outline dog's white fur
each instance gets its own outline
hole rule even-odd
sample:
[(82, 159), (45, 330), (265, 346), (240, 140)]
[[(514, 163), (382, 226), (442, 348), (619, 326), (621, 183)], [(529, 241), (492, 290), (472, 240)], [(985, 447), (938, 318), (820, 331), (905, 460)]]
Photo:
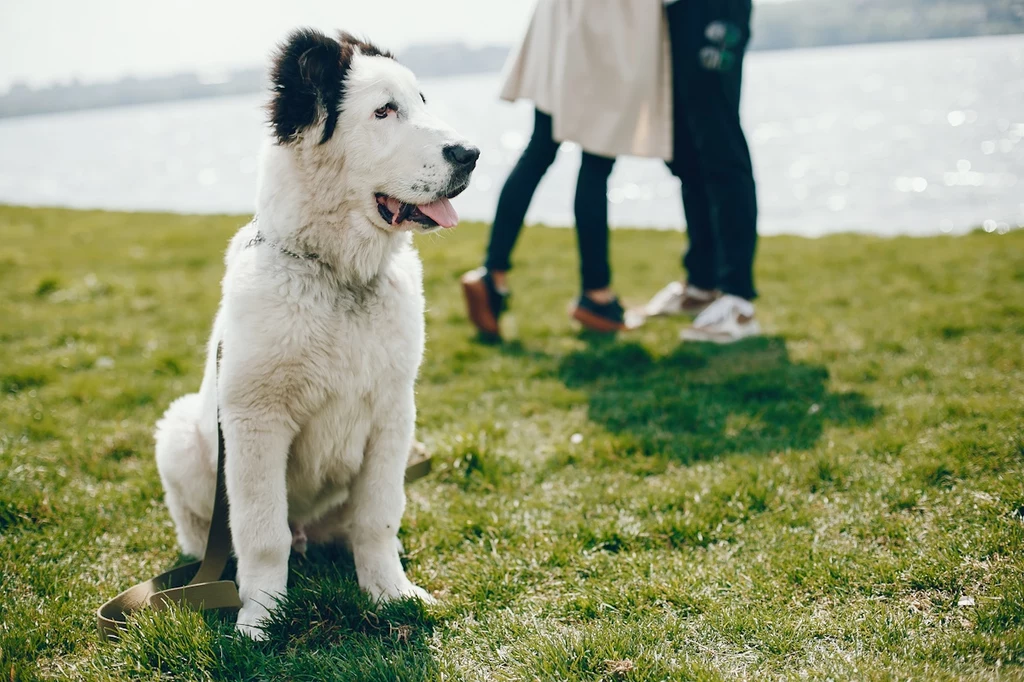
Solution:
[[(182, 551), (202, 557), (212, 512), (216, 472), (218, 405), (226, 446), (226, 482), (242, 607), (236, 620), (239, 630), (257, 639), (274, 604), (285, 592), (293, 531), (315, 542), (344, 542), (352, 551), (360, 586), (378, 600), (411, 595), (431, 602), (429, 594), (408, 580), (399, 559), (398, 531), (405, 504), (403, 480), (415, 422), (414, 384), (424, 347), (422, 268), (408, 229), (412, 222), (393, 228), (378, 213), (374, 193), (382, 192), (409, 203), (427, 203), (450, 189), (456, 172), (442, 154), (444, 146), (465, 142), (428, 112), (412, 73), (387, 57), (358, 54), (352, 58), (336, 132), (322, 145), (323, 117), (287, 144), (276, 141), (264, 149), (256, 222), (241, 229), (228, 246), (220, 307), (215, 320), (201, 390), (174, 401), (156, 428), (156, 458)], [(380, 121), (373, 113), (390, 100), (398, 105), (398, 113)], [(266, 241), (251, 245), (258, 229)], [(315, 252), (317, 260), (295, 257)]]

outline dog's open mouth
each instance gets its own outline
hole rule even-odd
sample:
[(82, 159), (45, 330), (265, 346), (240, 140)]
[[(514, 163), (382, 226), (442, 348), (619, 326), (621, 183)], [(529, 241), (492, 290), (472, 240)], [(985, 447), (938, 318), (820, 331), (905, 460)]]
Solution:
[(416, 205), (402, 202), (394, 198), (381, 193), (375, 194), (378, 211), (384, 221), (393, 226), (398, 226), (407, 220), (429, 227), (453, 228), (458, 224), (459, 216), (447, 196), (429, 203)]

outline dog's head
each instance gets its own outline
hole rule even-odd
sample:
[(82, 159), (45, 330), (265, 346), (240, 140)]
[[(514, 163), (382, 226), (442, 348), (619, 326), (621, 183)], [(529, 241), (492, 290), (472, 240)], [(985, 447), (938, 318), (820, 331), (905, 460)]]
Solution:
[(428, 111), (425, 99), (411, 71), (397, 63), (391, 54), (343, 32), (335, 39), (316, 31), (305, 29), (293, 32), (275, 55), (271, 72), (272, 96), (269, 108), (270, 120), (278, 145), (294, 150), (296, 161), (316, 177), (314, 192), (344, 175), (346, 200), (365, 208), (366, 217), (380, 229), (430, 231), (442, 227), (453, 227), (459, 219), (449, 200), (466, 189), (480, 152)]

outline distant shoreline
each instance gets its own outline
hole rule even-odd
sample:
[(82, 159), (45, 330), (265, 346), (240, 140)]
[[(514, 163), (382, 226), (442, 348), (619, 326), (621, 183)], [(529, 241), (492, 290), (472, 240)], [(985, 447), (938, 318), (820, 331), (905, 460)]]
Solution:
[[(263, 68), (252, 68), (233, 72), (223, 82), (205, 83), (197, 73), (183, 73), (151, 78), (127, 77), (119, 81), (88, 84), (57, 85), (39, 89), (16, 86), (0, 98), (0, 120), (62, 113), (256, 94), (266, 89)], [(398, 58), (424, 79), (438, 79), (499, 73), (511, 47), (498, 46), (470, 49), (461, 45), (417, 46)], [(977, 35), (911, 38), (896, 40), (881, 38), (833, 44), (780, 46), (754, 44), (750, 51), (760, 53), (799, 50), (814, 50), (887, 44), (931, 42), (1024, 36), (1023, 31)]]
[[(252, 213), (226, 212), (211, 213), (191, 211), (157, 210), (141, 210), (95, 207), (83, 207), (64, 204), (26, 203), (13, 203), (0, 201), (0, 211), (64, 212), (71, 214), (106, 214), (152, 218), (236, 218), (240, 227), (251, 219)], [(985, 227), (980, 220), (967, 229), (952, 233), (910, 233), (878, 234), (866, 229), (849, 229), (813, 235), (785, 232), (772, 232), (759, 235), (759, 239), (790, 239), (814, 241), (838, 237), (848, 237), (889, 240), (904, 239), (919, 240), (957, 238), (995, 232)], [(611, 225), (610, 230), (631, 232), (644, 231), (655, 233), (676, 232), (685, 233), (685, 225), (666, 227), (643, 225)], [(541, 221), (526, 223), (524, 227), (533, 229), (568, 230), (576, 228), (568, 224), (551, 224)], [(487, 221), (480, 219), (460, 220), (459, 227), (463, 229), (483, 228), (487, 226)], [(1007, 224), (1005, 231), (999, 231), (999, 235), (1014, 232), (1024, 231), (1024, 224), (1018, 225)]]

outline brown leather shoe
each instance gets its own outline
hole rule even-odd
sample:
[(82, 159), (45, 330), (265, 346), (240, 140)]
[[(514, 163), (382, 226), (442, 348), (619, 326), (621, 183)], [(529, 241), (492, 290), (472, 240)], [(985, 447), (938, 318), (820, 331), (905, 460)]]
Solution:
[(500, 329), (497, 321), (507, 305), (508, 294), (504, 294), (498, 291), (487, 268), (481, 267), (466, 273), (462, 276), (461, 281), (469, 318), (481, 334), (496, 337), (500, 336)]
[(625, 319), (625, 312), (617, 298), (603, 304), (594, 301), (585, 295), (581, 295), (577, 301), (571, 312), (571, 316), (590, 331), (609, 333), (628, 329)]

